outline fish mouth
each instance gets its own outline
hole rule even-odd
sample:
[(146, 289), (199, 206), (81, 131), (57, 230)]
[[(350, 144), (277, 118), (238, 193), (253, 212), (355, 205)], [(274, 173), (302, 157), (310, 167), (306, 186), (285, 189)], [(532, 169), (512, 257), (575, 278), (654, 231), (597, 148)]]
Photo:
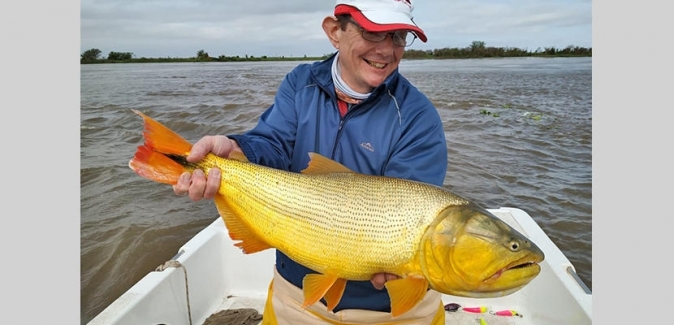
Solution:
[(483, 281), (485, 283), (492, 283), (496, 281), (501, 278), (503, 274), (517, 272), (523, 273), (529, 276), (525, 276), (525, 278), (530, 279), (534, 277), (540, 273), (540, 267), (539, 263), (543, 260), (536, 256), (528, 256), (521, 259), (512, 262), (499, 270), (491, 276)]

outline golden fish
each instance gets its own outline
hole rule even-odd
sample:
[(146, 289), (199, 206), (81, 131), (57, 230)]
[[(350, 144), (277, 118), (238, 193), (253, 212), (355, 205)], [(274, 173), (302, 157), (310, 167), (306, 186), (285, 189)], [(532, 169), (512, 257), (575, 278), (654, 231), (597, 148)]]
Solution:
[(144, 118), (144, 144), (139, 147), (129, 165), (138, 175), (161, 183), (175, 184), (182, 172), (202, 169), (207, 175), (214, 166), (221, 170), (221, 185), (214, 201), (231, 237), (246, 254), (272, 248), (278, 249), (299, 263), (320, 273), (307, 275), (303, 281), (304, 307), (325, 298), (328, 310), (332, 311), (341, 298), (347, 280), (370, 280), (375, 273), (385, 272), (399, 275), (399, 279), (388, 281), (385, 285), (390, 296), (392, 317), (399, 316), (420, 302), (429, 288), (447, 294), (471, 297), (497, 297), (516, 292), (539, 274), (544, 254), (537, 246), (513, 228), (484, 209), (442, 187), (404, 179), (355, 173), (339, 163), (314, 153), (309, 153), (311, 160), (307, 168), (300, 173), (289, 172), (251, 163), (241, 154), (233, 153), (229, 159), (209, 154), (198, 163), (188, 163), (185, 158), (193, 146), (174, 132), (138, 111), (134, 111)]

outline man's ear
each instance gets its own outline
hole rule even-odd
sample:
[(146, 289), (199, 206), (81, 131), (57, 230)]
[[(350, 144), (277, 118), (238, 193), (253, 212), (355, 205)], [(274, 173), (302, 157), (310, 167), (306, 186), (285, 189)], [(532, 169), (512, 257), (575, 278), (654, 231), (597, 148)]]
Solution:
[(332, 16), (328, 16), (324, 18), (322, 25), (324, 31), (329, 40), (335, 49), (339, 49), (339, 36), (341, 32), (340, 24), (336, 17)]

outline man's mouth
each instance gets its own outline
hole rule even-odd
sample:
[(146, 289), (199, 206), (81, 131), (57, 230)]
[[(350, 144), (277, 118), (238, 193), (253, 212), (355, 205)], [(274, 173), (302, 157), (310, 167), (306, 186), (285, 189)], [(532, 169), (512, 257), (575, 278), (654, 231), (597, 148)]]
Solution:
[(382, 63), (374, 62), (364, 59), (364, 61), (368, 63), (371, 66), (378, 69), (383, 69), (387, 65), (386, 63)]

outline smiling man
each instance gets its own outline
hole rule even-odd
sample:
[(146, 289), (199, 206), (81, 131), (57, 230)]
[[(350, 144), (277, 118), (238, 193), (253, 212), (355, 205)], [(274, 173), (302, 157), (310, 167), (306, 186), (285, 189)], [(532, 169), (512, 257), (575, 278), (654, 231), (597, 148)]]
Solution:
[[(339, 162), (355, 172), (409, 179), (442, 186), (447, 166), (447, 150), (442, 122), (433, 103), (397, 71), (405, 49), (417, 39), (426, 42), (426, 36), (413, 20), (413, 3), (408, 0), (354, 0), (337, 2), (333, 14), (323, 19), (322, 28), (337, 52), (324, 61), (299, 65), (286, 75), (279, 88), (273, 104), (262, 114), (256, 127), (243, 134), (205, 136), (194, 145), (187, 160), (195, 163), (210, 152), (226, 158), (233, 151), (243, 152), (249, 161), (274, 168), (299, 172), (307, 167), (310, 152), (315, 152)], [(419, 324), (444, 324), (444, 311), (440, 294), (432, 290), (411, 310), (395, 318), (390, 315), (390, 300), (384, 283), (399, 277), (395, 274), (375, 273), (369, 281), (346, 281), (341, 299), (332, 310), (328, 310), (323, 300), (303, 307), (303, 279), (308, 274), (316, 272), (299, 264), (277, 250), (274, 274), (263, 316), (263, 324)], [(214, 168), (207, 179), (201, 170), (183, 174), (173, 189), (178, 196), (188, 194), (193, 201), (213, 198), (220, 186), (220, 172)], [(341, 193), (334, 193), (334, 200), (340, 200)]]

